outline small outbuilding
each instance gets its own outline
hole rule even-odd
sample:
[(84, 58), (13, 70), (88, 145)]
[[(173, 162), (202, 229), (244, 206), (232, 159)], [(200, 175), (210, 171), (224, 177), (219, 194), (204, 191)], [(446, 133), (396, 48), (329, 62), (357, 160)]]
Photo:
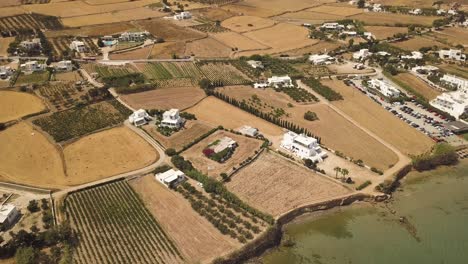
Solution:
[(162, 183), (166, 186), (170, 188), (174, 188), (175, 187), (180, 183), (185, 180), (185, 175), (182, 171), (171, 169), (167, 171), (162, 173), (159, 173), (155, 175), (155, 179)]
[(1, 205), (0, 210), (0, 226), (2, 230), (4, 230), (9, 227), (16, 221), (20, 214), (19, 212), (14, 205), (10, 204), (4, 204), (6, 205)]

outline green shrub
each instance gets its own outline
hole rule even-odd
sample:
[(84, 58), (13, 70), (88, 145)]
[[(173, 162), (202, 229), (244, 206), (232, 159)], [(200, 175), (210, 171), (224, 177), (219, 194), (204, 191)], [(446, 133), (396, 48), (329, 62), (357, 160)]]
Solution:
[(366, 181), (357, 187), (356, 186), (356, 190), (361, 190), (368, 186), (372, 183), (370, 180), (368, 180)]
[(318, 117), (316, 113), (311, 111), (307, 111), (304, 115), (304, 119), (309, 121), (313, 121), (318, 120)]

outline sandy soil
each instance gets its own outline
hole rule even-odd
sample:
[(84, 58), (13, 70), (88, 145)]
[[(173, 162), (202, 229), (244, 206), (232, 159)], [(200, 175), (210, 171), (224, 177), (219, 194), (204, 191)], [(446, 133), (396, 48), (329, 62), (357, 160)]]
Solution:
[(192, 209), (190, 203), (178, 193), (170, 190), (159, 183), (154, 179), (153, 175), (149, 175), (138, 179), (130, 181), (131, 186), (136, 190), (143, 200), (145, 204), (171, 238), (174, 240), (178, 247), (191, 263), (208, 263), (213, 259), (227, 253), (240, 246), (237, 241), (223, 235), (209, 222)]
[(439, 18), (434, 16), (418, 16), (401, 14), (385, 13), (369, 12), (364, 13), (349, 17), (351, 19), (356, 19), (362, 21), (368, 25), (377, 25), (390, 26), (394, 26), (398, 23), (411, 24), (418, 24), (427, 26), (431, 26), (433, 21)]
[(416, 36), (416, 37), (410, 39), (405, 41), (391, 43), (391, 45), (393, 45), (402, 49), (410, 51), (416, 51), (423, 47), (432, 47), (435, 45), (441, 48), (444, 47), (448, 47), (448, 46), (442, 43), (436, 41), (432, 39), (425, 37)]
[(182, 149), (186, 145), (191, 142), (195, 139), (210, 131), (213, 127), (198, 121), (194, 121), (189, 120), (186, 123), (184, 128), (178, 132), (168, 137), (164, 136), (160, 133), (159, 133), (154, 125), (146, 125), (142, 127), (146, 131), (154, 138), (166, 148), (173, 148), (178, 151)]
[(92, 134), (82, 138), (64, 147), (64, 153), (68, 177), (72, 178), (76, 178), (75, 181), (86, 182), (111, 176), (141, 168), (146, 166), (156, 161), (159, 157), (158, 153), (143, 139), (126, 127), (119, 127)]
[(41, 100), (37, 97), (31, 94), (9, 91), (0, 91), (0, 122), (5, 122), (17, 119), (27, 115), (39, 112), (45, 109), (45, 106)]
[(154, 59), (165, 59), (172, 58), (172, 55), (181, 55), (185, 53), (186, 44), (183, 42), (163, 42), (165, 43), (154, 44), (149, 58)]
[(206, 96), (202, 89), (195, 87), (174, 87), (170, 88), (163, 88), (139, 93), (124, 95), (121, 96), (123, 100), (133, 107), (139, 109), (139, 108), (148, 109), (168, 109), (170, 108), (185, 109), (192, 106), (201, 100)]
[(441, 92), (437, 90), (432, 88), (422, 80), (410, 73), (400, 73), (402, 74), (398, 74), (396, 78), (405, 83), (425, 97), (427, 100), (431, 100), (435, 98), (439, 95), (441, 94)]
[(312, 53), (327, 52), (331, 50), (333, 50), (339, 47), (341, 45), (338, 43), (326, 41), (321, 41), (313, 45), (293, 50), (286, 52), (291, 56), (301, 56), (308, 53)]
[(118, 53), (113, 53), (109, 54), (109, 58), (113, 60), (125, 60), (130, 59), (128, 60), (137, 59), (147, 59), (149, 55), (150, 55), (152, 50), (152, 46), (146, 46), (148, 47), (140, 48), (126, 52)]
[(239, 33), (257, 30), (275, 25), (275, 21), (273, 20), (252, 16), (236, 16), (223, 21), (221, 24), (222, 26), (231, 30)]
[[(233, 167), (238, 167), (241, 162), (254, 155), (256, 150), (259, 150), (263, 142), (259, 140), (250, 138), (225, 131), (218, 131), (198, 143), (182, 153), (183, 157), (191, 161), (195, 168), (211, 177), (214, 177), (220, 179), (220, 173), (227, 173), (232, 170)], [(203, 154), (203, 150), (211, 143), (224, 137), (229, 137), (238, 143), (238, 146), (231, 157), (222, 164), (210, 159)]]
[(0, 17), (14, 16), (17, 15), (24, 14), (26, 13), (25, 10), (18, 6), (14, 6), (10, 7), (6, 7), (0, 8)]
[(366, 96), (350, 87), (346, 86), (343, 82), (335, 80), (333, 81), (324, 81), (323, 84), (330, 86), (344, 96), (345, 100), (332, 103), (342, 110), (355, 120), (365, 127), (373, 132), (386, 141), (392, 144), (405, 154), (417, 155), (427, 151), (434, 145), (433, 141), (425, 135), (414, 129), (394, 116), (383, 108), (376, 104)]
[(241, 51), (248, 50), (255, 50), (268, 49), (269, 47), (261, 44), (255, 41), (248, 38), (247, 37), (235, 32), (224, 32), (217, 34), (213, 35), (213, 39), (214, 38), (226, 45), (232, 48), (236, 48)]
[(278, 21), (288, 22), (292, 21), (298, 23), (296, 24), (305, 23), (309, 23), (318, 25), (328, 21), (334, 21), (342, 19), (346, 17), (335, 14), (321, 13), (313, 12), (309, 10), (305, 10), (305, 11), (296, 12), (292, 13), (286, 13), (279, 16), (272, 18)]
[(397, 27), (377, 26), (366, 26), (365, 29), (370, 32), (371, 32), (373, 36), (377, 39), (385, 39), (393, 36), (398, 33), (408, 33), (408, 28), (406, 27)]
[(459, 44), (464, 46), (467, 47), (468, 45), (468, 30), (465, 28), (455, 27), (451, 27), (449, 28), (445, 28), (441, 31), (434, 31), (433, 35), (437, 38), (443, 39), (444, 40), (448, 42), (452, 45), (455, 46)]
[(234, 175), (231, 180), (227, 185), (228, 189), (250, 204), (262, 211), (278, 216), (299, 206), (350, 193), (350, 191), (344, 187), (323, 176), (318, 175), (309, 170), (273, 153), (265, 152), (255, 161)]
[(9, 44), (15, 40), (15, 37), (8, 37), (6, 38), (0, 38), (0, 56), (8, 56), (7, 49), (9, 48)]
[(344, 16), (346, 17), (359, 14), (364, 13), (363, 9), (358, 9), (357, 7), (351, 6), (346, 7), (340, 6), (335, 6), (323, 5), (321, 6), (320, 6), (308, 9), (306, 10), (312, 12), (330, 14)]
[(103, 25), (85, 26), (79, 28), (73, 29), (66, 29), (54, 31), (48, 31), (44, 33), (48, 37), (54, 37), (82, 35), (89, 36), (95, 36), (110, 35), (136, 29), (135, 26), (127, 22), (122, 22), (120, 23), (107, 24)]
[(148, 30), (151, 34), (155, 36), (160, 37), (167, 41), (185, 41), (198, 39), (203, 38), (207, 34), (203, 34), (197, 31), (186, 28), (180, 27), (169, 21), (162, 19), (153, 19), (151, 20), (138, 21), (137, 24), (143, 29)]
[(49, 142), (45, 136), (38, 132), (31, 126), (24, 122), (22, 122), (9, 128), (4, 131), (0, 132), (0, 154), (3, 158), (0, 161), (0, 180), (7, 181), (29, 185), (47, 187), (51, 186), (56, 187), (60, 187), (57, 185), (62, 185), (65, 178), (63, 168), (61, 156), (59, 151), (54, 145)]
[(71, 71), (73, 72), (57, 73), (55, 75), (55, 79), (58, 81), (70, 81), (74, 82), (82, 80), (81, 76), (80, 75), (77, 71)]
[(210, 37), (206, 38), (187, 43), (186, 46), (185, 55), (189, 56), (194, 55), (200, 58), (225, 57), (229, 57), (231, 52), (231, 48), (225, 45), (219, 41)]
[(20, 0), (3, 0), (2, 2), (1, 0), (0, 7), (14, 6), (22, 4)]

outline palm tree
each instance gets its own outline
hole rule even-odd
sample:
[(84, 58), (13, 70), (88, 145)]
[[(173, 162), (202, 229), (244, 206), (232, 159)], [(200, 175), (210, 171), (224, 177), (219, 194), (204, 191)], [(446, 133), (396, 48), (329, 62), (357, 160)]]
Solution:
[(349, 173), (349, 171), (348, 170), (344, 168), (345, 169), (341, 169), (341, 173), (343, 177), (344, 180), (346, 177)]
[(336, 177), (334, 178), (337, 178), (338, 173), (341, 173), (342, 169), (339, 167), (335, 167), (334, 170), (336, 173)]

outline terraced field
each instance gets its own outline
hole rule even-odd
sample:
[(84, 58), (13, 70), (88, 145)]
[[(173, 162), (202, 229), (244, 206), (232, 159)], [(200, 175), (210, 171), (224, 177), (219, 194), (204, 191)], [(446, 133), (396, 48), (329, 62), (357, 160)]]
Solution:
[(74, 193), (68, 196), (66, 200), (66, 213), (78, 235), (79, 243), (75, 253), (76, 263), (183, 263), (183, 257), (173, 241), (168, 236), (144, 205), (139, 197), (126, 181), (122, 181)]

